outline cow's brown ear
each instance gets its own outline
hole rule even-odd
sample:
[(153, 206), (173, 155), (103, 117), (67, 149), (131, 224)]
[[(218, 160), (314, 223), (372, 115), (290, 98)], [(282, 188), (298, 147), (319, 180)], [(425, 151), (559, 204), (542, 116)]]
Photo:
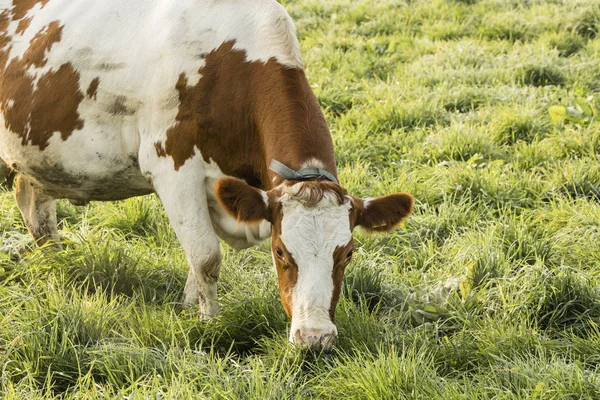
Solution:
[(406, 193), (396, 193), (391, 195), (355, 201), (355, 207), (358, 211), (357, 216), (356, 225), (362, 227), (367, 230), (379, 232), (386, 232), (391, 230), (406, 218), (412, 211), (414, 200), (412, 196)]
[(216, 184), (216, 192), (217, 198), (220, 204), (228, 213), (239, 221), (244, 222), (260, 222), (263, 220), (271, 221), (267, 193), (259, 189), (253, 187), (241, 180), (233, 178), (220, 178)]

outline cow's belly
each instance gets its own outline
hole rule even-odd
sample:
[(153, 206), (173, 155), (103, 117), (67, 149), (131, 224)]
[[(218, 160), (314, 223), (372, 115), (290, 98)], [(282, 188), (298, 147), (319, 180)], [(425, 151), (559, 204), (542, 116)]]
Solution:
[[(58, 132), (53, 135), (43, 151), (36, 146), (22, 146), (21, 137), (4, 128), (0, 129), (0, 157), (11, 167), (24, 175), (50, 195), (56, 198), (66, 198), (78, 203), (83, 203), (94, 200), (119, 200), (135, 196), (151, 193), (153, 189), (149, 181), (140, 171), (137, 159), (138, 153), (135, 135), (129, 135), (121, 131), (110, 134), (91, 126), (73, 134), (67, 141), (63, 141)], [(0, 115), (0, 127), (2, 120), (2, 115)]]

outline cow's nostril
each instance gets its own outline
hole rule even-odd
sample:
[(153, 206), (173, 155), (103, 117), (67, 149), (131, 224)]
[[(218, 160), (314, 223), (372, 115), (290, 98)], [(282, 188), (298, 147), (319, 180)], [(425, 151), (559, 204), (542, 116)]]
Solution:
[(319, 345), (320, 345), (320, 339), (318, 336), (312, 335), (308, 335), (306, 338), (305, 343), (309, 345), (311, 347), (315, 347)]
[(336, 335), (332, 333), (333, 334), (326, 334), (322, 336), (320, 341), (321, 345), (324, 349), (328, 350), (332, 349), (333, 346), (335, 346), (337, 340), (337, 336)]
[(334, 347), (337, 341), (337, 330), (335, 329), (330, 330), (310, 329), (304, 329), (300, 328), (295, 330), (291, 338), (291, 340), (294, 344), (315, 349), (320, 349), (328, 351)]

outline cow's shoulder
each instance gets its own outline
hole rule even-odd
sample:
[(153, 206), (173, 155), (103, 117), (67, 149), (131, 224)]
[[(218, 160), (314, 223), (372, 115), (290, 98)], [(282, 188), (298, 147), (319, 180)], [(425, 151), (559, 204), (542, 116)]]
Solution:
[(297, 39), (295, 26), (290, 16), (283, 6), (276, 1), (266, 0), (239, 0), (233, 2), (233, 7), (229, 11), (233, 14), (240, 13), (239, 18), (246, 19), (245, 23), (235, 23), (230, 26), (231, 32), (230, 37), (236, 40), (236, 48), (245, 50), (249, 61), (261, 61), (265, 62), (274, 57), (279, 63), (292, 68), (302, 68), (299, 43)]

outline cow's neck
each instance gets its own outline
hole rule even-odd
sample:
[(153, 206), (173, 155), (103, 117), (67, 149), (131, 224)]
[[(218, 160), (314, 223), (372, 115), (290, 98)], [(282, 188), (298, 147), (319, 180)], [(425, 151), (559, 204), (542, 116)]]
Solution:
[(296, 170), (308, 166), (318, 166), (326, 169), (337, 177), (332, 139), (319, 105), (309, 85), (303, 70), (285, 67), (272, 59), (265, 63), (258, 61), (248, 62), (244, 52), (233, 49), (233, 42), (227, 42), (207, 56), (205, 65), (200, 71), (202, 76), (198, 89), (202, 94), (196, 111), (200, 129), (198, 144), (206, 161), (215, 160), (224, 173), (244, 179), (254, 186), (267, 190), (284, 180), (268, 170), (271, 159), (275, 159)]
[[(268, 165), (273, 158), (295, 170), (311, 166), (320, 167), (329, 171), (337, 177), (332, 139), (324, 117), (317, 100), (310, 87), (303, 70), (297, 69), (286, 69), (280, 66), (275, 66), (270, 77), (274, 89), (265, 90), (264, 96), (257, 100), (257, 128), (262, 138), (264, 149), (264, 166)], [(268, 175), (272, 184), (276, 185), (282, 182), (283, 178), (269, 171)]]

